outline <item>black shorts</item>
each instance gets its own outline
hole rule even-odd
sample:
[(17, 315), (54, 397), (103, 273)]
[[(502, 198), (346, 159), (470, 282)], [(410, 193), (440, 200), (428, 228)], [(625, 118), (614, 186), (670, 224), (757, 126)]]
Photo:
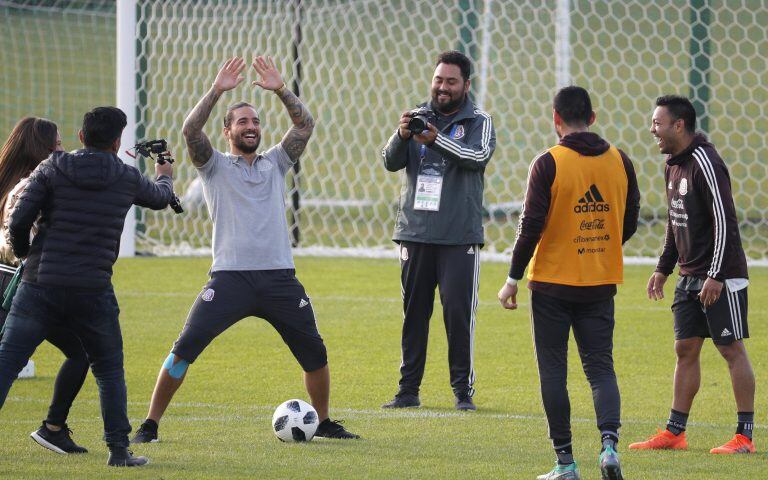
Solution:
[(183, 329), (171, 350), (176, 355), (192, 364), (215, 337), (240, 320), (250, 316), (263, 318), (275, 328), (305, 371), (313, 371), (327, 365), (326, 349), (318, 331), (311, 301), (292, 269), (280, 270), (252, 271), (222, 271), (212, 272), (210, 280), (201, 291), (190, 311)]
[(698, 297), (703, 281), (681, 276), (676, 286), (672, 308), (674, 319), (675, 338), (679, 340), (696, 337), (706, 338), (711, 337), (714, 343), (720, 345), (727, 345), (741, 339), (749, 338), (747, 318), (747, 287), (731, 293), (724, 283), (720, 297), (710, 308), (704, 308)]

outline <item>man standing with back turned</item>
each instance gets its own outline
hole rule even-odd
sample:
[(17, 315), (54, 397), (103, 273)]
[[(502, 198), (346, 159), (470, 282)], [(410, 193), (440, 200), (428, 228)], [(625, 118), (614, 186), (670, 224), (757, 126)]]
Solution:
[(557, 462), (553, 470), (536, 478), (540, 480), (578, 480), (580, 475), (573, 457), (569, 399), (567, 388), (567, 355), (569, 332), (572, 326), (584, 370), (591, 387), (601, 442), (599, 462), (603, 480), (619, 480), (623, 478), (616, 447), (619, 439), (620, 415), (620, 396), (613, 364), (614, 298), (617, 284), (623, 282), (623, 258), (622, 245), (636, 232), (640, 197), (633, 165), (624, 153), (588, 129), (596, 121), (589, 95), (582, 87), (568, 86), (556, 93), (553, 104), (553, 122), (561, 141), (533, 161), (530, 168), (524, 206), (513, 251), (509, 277), (497, 295), (503, 308), (517, 309), (518, 284), (530, 260), (528, 287), (531, 291), (531, 320), (543, 402)]
[(753, 453), (755, 449), (752, 439), (754, 415), (755, 378), (743, 340), (749, 337), (747, 321), (747, 295), (748, 275), (745, 254), (742, 247), (728, 170), (715, 148), (703, 134), (696, 134), (696, 110), (687, 98), (672, 95), (658, 97), (652, 119), (651, 133), (655, 136), (661, 153), (666, 154), (665, 179), (668, 201), (668, 220), (663, 250), (655, 271), (649, 279), (647, 293), (650, 300), (664, 299), (663, 286), (677, 263), (680, 269), (672, 306), (674, 319), (676, 363), (671, 413), (666, 428), (646, 441), (630, 444), (629, 449), (687, 449), (686, 430), (688, 416), (701, 381), (700, 354), (705, 338), (710, 337), (728, 365), (737, 409), (737, 424), (735, 436), (724, 445), (709, 450), (714, 454)]
[(410, 115), (407, 111), (400, 117), (399, 126), (382, 152), (386, 169), (392, 172), (406, 169), (393, 240), (400, 245), (401, 279), (404, 312), (399, 390), (394, 399), (384, 404), (383, 408), (420, 407), (419, 391), (425, 368), (430, 318), (432, 314), (436, 285), (439, 289), (448, 343), (450, 378), (457, 410), (477, 410), (473, 401), (475, 375), (473, 362), (474, 334), (478, 298), (479, 252), (483, 243), (482, 206), (485, 169), (495, 149), (495, 133), (491, 117), (476, 107), (469, 98), (471, 61), (459, 51), (449, 51), (438, 55), (431, 88), (432, 101), (420, 107), (428, 113), (427, 129), (415, 133), (409, 129)]
[(161, 368), (152, 396), (147, 418), (131, 441), (137, 443), (158, 442), (158, 424), (173, 396), (184, 380), (188, 368), (214, 339), (240, 320), (252, 316), (263, 318), (276, 329), (304, 370), (304, 383), (320, 421), (315, 436), (339, 439), (360, 438), (329, 418), (330, 376), (325, 345), (318, 331), (312, 305), (295, 273), (285, 214), (285, 175), (303, 152), (314, 129), (314, 119), (299, 98), (287, 89), (271, 58), (258, 56), (252, 64), (260, 79), (252, 83), (275, 94), (285, 106), (293, 124), (278, 144), (261, 153), (257, 153), (261, 138), (261, 124), (256, 109), (248, 103), (240, 102), (230, 106), (225, 114), (223, 133), (229, 144), (230, 153), (222, 153), (213, 148), (203, 128), (219, 98), (242, 83), (245, 61), (239, 57), (229, 59), (219, 71), (211, 87), (186, 118), (183, 132), (191, 159), (202, 180), (205, 198), (213, 224), (213, 262), (209, 281), (195, 300), (182, 331)]

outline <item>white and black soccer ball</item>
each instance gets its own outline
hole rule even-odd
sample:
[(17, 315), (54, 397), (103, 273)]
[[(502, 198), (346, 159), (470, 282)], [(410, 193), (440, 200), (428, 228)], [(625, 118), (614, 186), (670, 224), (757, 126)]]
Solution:
[(280, 440), (286, 442), (299, 442), (310, 441), (314, 436), (319, 424), (318, 417), (316, 410), (308, 403), (298, 399), (293, 399), (284, 402), (276, 408), (272, 420), (273, 431)]

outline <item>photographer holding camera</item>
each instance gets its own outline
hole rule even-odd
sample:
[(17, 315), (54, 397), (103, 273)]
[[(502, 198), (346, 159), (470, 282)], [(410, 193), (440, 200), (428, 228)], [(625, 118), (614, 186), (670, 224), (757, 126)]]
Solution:
[[(111, 283), (112, 269), (118, 255), (120, 239), (126, 215), (133, 204), (158, 210), (167, 207), (173, 193), (171, 164), (156, 165), (157, 180), (153, 182), (143, 176), (136, 168), (125, 164), (116, 156), (127, 117), (122, 111), (113, 107), (98, 107), (84, 115), (80, 139), (85, 148), (71, 153), (56, 150), (31, 173), (27, 186), (18, 199), (9, 221), (9, 238), (15, 257), (26, 259), (22, 280), (11, 306), (0, 348), (0, 409), (14, 380), (36, 348), (53, 330), (64, 329), (74, 332), (81, 342), (98, 385), (110, 466), (138, 466), (148, 463), (145, 457), (135, 457), (127, 450), (130, 425), (127, 416), (127, 394), (124, 376), (122, 337), (119, 322), (119, 309)], [(36, 222), (38, 230), (30, 246), (30, 231)]]
[(475, 375), (473, 365), (474, 332), (479, 280), (479, 251), (483, 243), (482, 206), (485, 169), (495, 149), (495, 132), (491, 117), (476, 107), (469, 97), (471, 61), (459, 51), (447, 51), (438, 56), (431, 88), (431, 101), (401, 115), (399, 127), (382, 152), (386, 169), (393, 172), (406, 168), (393, 240), (400, 245), (401, 273), (404, 316), (399, 391), (383, 408), (420, 407), (419, 390), (425, 367), (429, 324), (434, 302), (435, 288), (439, 286), (449, 347), (450, 381), (456, 400), (455, 407), (460, 410), (476, 410), (473, 400)]

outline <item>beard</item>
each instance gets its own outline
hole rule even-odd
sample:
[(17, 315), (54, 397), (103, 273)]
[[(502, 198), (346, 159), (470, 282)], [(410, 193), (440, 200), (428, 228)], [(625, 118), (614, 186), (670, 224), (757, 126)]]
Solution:
[(233, 142), (233, 145), (239, 150), (244, 153), (249, 154), (253, 153), (259, 148), (261, 138), (259, 136), (256, 140), (255, 144), (248, 144), (241, 136), (237, 136)]
[(464, 102), (466, 98), (466, 95), (462, 95), (456, 98), (452, 96), (448, 92), (449, 99), (445, 101), (441, 102), (438, 101), (438, 92), (433, 90), (432, 97), (432, 102), (433, 108), (442, 114), (449, 114), (455, 112)]

